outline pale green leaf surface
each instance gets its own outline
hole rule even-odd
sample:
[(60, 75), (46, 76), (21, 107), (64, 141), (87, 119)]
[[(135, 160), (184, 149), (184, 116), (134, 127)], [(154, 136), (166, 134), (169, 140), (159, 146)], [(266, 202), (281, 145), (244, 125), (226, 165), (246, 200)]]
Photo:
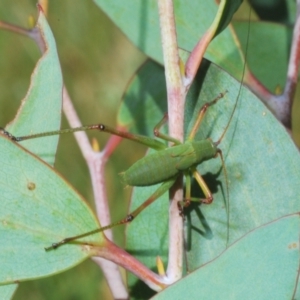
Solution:
[[(59, 60), (56, 48), (56, 44), (50, 28), (44, 15), (40, 12), (37, 24), (37, 28), (40, 32), (46, 48), (45, 52), (38, 62), (32, 74), (30, 86), (15, 118), (6, 128), (10, 132), (16, 136), (20, 136), (60, 129), (62, 98), (62, 91), (63, 83)], [(34, 153), (53, 166), (59, 136), (53, 136), (42, 139), (35, 139), (22, 142), (22, 144), (25, 148)]]
[[(210, 205), (191, 204), (185, 211), (185, 235), (189, 271), (193, 270), (213, 259), (225, 250), (227, 245), (231, 244), (252, 230), (271, 221), (300, 210), (298, 187), (300, 179), (300, 161), (298, 151), (283, 127), (278, 122), (263, 104), (251, 93), (243, 87), (238, 99), (238, 105), (228, 130), (220, 145), (223, 152), (228, 179), (229, 189), (229, 200), (226, 194), (227, 187), (221, 162), (219, 158), (209, 160), (198, 167), (214, 196), (214, 202)], [(201, 106), (206, 102), (211, 101), (221, 92), (228, 91), (224, 98), (215, 105), (210, 107), (196, 136), (197, 140), (209, 137), (215, 142), (219, 139), (227, 125), (240, 89), (240, 84), (230, 76), (215, 66), (206, 62), (202, 67), (189, 94), (185, 109), (185, 126), (188, 133), (193, 124)], [(148, 208), (128, 226), (127, 248), (151, 268), (155, 268), (155, 255), (166, 256), (168, 208), (167, 196), (153, 203), (151, 209)], [(151, 62), (140, 71), (127, 92), (133, 98), (125, 97), (126, 101), (123, 105), (135, 100), (133, 90), (138, 91), (139, 84), (141, 92), (147, 84), (147, 78), (162, 76), (163, 71), (157, 68), (155, 73)], [(132, 201), (132, 208), (147, 199), (155, 187), (145, 187), (145, 195), (141, 188), (134, 189)], [(149, 124), (148, 132), (152, 132), (153, 127), (160, 119), (164, 111), (163, 107), (159, 114), (147, 115), (148, 120), (143, 119), (144, 124)], [(131, 116), (134, 120), (144, 113), (141, 106), (135, 111), (132, 105)], [(163, 94), (165, 89), (164, 81), (160, 85), (156, 85), (156, 94)], [(192, 190), (194, 196), (203, 197), (197, 183)], [(148, 106), (149, 100), (140, 96), (141, 105)], [(139, 285), (133, 286), (133, 291), (138, 293)], [(140, 74), (144, 74), (145, 82), (141, 82)], [(154, 104), (163, 99), (151, 100)], [(158, 250), (153, 246), (157, 244), (161, 246)], [(120, 113), (124, 112), (128, 113), (127, 109), (122, 109)], [(140, 133), (145, 132), (144, 126)], [(229, 214), (226, 210), (229, 204)]]
[(278, 220), (256, 229), (231, 246), (223, 253), (213, 261), (187, 276), (182, 280), (157, 295), (154, 299), (182, 299), (180, 295), (184, 295), (189, 299), (250, 299), (255, 299), (259, 300), (272, 299), (276, 300), (293, 299), (293, 293), (298, 276), (299, 260), (299, 236), (300, 222), (299, 215), (293, 215)]
[(1, 300), (8, 300), (12, 299), (13, 296), (18, 286), (17, 284), (9, 284), (11, 285), (0, 286), (0, 290)]
[[(161, 42), (158, 13), (157, 1), (149, 0), (129, 0), (125, 2), (121, 0), (115, 1), (95, 0), (95, 2), (113, 21), (135, 45), (153, 59), (163, 64)], [(214, 1), (208, 1), (204, 0), (198, 1), (189, 1), (188, 4), (182, 0), (175, 0), (174, 7), (179, 48), (191, 52), (199, 40), (210, 26), (215, 17), (217, 11), (217, 7)], [(238, 78), (241, 78), (241, 72), (243, 64), (243, 60), (237, 48), (235, 37), (233, 32), (228, 27), (212, 41), (205, 54), (206, 58), (219, 65)], [(223, 21), (225, 25), (233, 13), (241, 1), (227, 1), (228, 8), (226, 16)]]
[[(1, 137), (0, 142), (1, 153), (0, 162), (1, 167), (0, 174), (1, 203), (0, 218), (0, 283), (4, 284), (41, 277), (57, 273), (72, 267), (89, 256), (88, 250), (84, 247), (77, 244), (67, 244), (55, 250), (46, 252), (44, 248), (50, 246), (53, 242), (57, 242), (64, 238), (83, 233), (100, 227), (91, 210), (80, 196), (50, 167), (8, 139)], [(97, 234), (84, 239), (84, 241), (94, 242), (101, 245), (102, 240), (101, 235)]]

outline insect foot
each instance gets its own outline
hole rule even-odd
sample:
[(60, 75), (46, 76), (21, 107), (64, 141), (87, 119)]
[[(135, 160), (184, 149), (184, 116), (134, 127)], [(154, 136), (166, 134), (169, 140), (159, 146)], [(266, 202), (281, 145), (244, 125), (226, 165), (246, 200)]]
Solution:
[(204, 204), (211, 204), (213, 202), (213, 198), (211, 195), (210, 197), (203, 199), (201, 199), (201, 202)]

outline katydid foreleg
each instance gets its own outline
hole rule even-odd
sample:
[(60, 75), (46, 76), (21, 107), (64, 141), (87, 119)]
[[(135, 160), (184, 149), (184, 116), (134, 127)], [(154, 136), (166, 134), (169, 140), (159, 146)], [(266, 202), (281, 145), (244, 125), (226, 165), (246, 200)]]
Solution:
[(164, 134), (160, 131), (160, 129), (168, 120), (168, 115), (169, 114), (165, 113), (163, 118), (162, 119), (155, 127), (153, 131), (154, 135), (158, 138), (160, 138), (169, 142), (175, 143), (174, 144), (174, 145), (178, 145), (182, 143), (176, 139), (175, 139), (168, 135)]
[[(216, 98), (211, 101), (204, 104), (200, 109), (199, 114), (194, 125), (191, 130), (188, 136), (188, 139), (186, 140), (194, 140), (195, 135), (200, 127), (202, 121), (206, 113), (208, 108), (213, 105), (217, 103), (217, 101), (218, 101), (223, 98), (228, 91), (226, 91), (224, 92), (219, 94)], [(231, 119), (230, 117), (229, 124)]]

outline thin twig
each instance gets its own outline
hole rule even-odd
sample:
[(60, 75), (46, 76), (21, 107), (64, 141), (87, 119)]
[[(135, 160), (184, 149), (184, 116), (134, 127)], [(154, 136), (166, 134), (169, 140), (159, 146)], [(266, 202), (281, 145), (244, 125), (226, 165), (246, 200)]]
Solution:
[[(107, 155), (103, 154), (106, 152), (97, 152), (92, 149), (88, 138), (85, 132), (76, 132), (74, 135), (82, 153), (87, 163), (91, 178), (94, 195), (94, 199), (96, 207), (97, 217), (101, 222), (101, 226), (105, 226), (111, 223), (104, 176), (104, 167), (107, 160)], [(118, 266), (110, 261), (98, 257), (94, 257), (93, 260), (101, 267), (115, 299), (127, 299), (128, 294), (122, 280)], [(63, 110), (71, 127), (78, 127), (82, 126), (68, 93), (64, 86), (63, 93)], [(109, 229), (104, 232), (108, 239), (113, 240), (112, 230)], [(115, 142), (113, 146), (116, 146)]]
[[(167, 88), (168, 102), (169, 130), (169, 135), (178, 140), (183, 142), (184, 95), (184, 90), (180, 70), (180, 61), (178, 51), (178, 49), (173, 4), (172, 0), (159, 0), (158, 4), (160, 21), (161, 35)], [(182, 274), (183, 244), (183, 223), (182, 218), (179, 214), (177, 203), (183, 199), (182, 177), (178, 179), (170, 192), (169, 225), (169, 252), (168, 265), (166, 274), (171, 283), (181, 278)]]
[(286, 78), (286, 82), (283, 93), (279, 95), (276, 95), (272, 93), (262, 85), (252, 73), (248, 72), (245, 77), (245, 81), (247, 85), (265, 104), (273, 113), (282, 124), (289, 130), (291, 129), (291, 113), (292, 109), (293, 101), (295, 94), (298, 77), (299, 66), (300, 60), (300, 1), (298, 0), (297, 3), (297, 10), (296, 21), (294, 27), (291, 49), (290, 54), (287, 74)]
[(184, 84), (186, 88), (186, 93), (187, 93), (194, 79), (202, 61), (204, 55), (210, 43), (215, 36), (218, 28), (218, 25), (222, 17), (226, 3), (224, 0), (219, 3), (218, 11), (215, 17), (213, 22), (203, 35), (191, 52), (186, 63), (185, 70)]

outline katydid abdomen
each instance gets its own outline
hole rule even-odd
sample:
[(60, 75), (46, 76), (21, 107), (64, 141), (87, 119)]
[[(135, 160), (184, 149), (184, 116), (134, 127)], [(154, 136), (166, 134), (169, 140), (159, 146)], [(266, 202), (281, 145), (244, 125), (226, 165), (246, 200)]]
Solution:
[(209, 139), (199, 141), (188, 141), (183, 144), (177, 145), (148, 155), (134, 163), (130, 168), (121, 174), (125, 183), (131, 186), (148, 186), (163, 182), (173, 177), (177, 176), (180, 172), (184, 171), (193, 166), (195, 166), (206, 160), (210, 159), (216, 156), (217, 152), (217, 146)]

